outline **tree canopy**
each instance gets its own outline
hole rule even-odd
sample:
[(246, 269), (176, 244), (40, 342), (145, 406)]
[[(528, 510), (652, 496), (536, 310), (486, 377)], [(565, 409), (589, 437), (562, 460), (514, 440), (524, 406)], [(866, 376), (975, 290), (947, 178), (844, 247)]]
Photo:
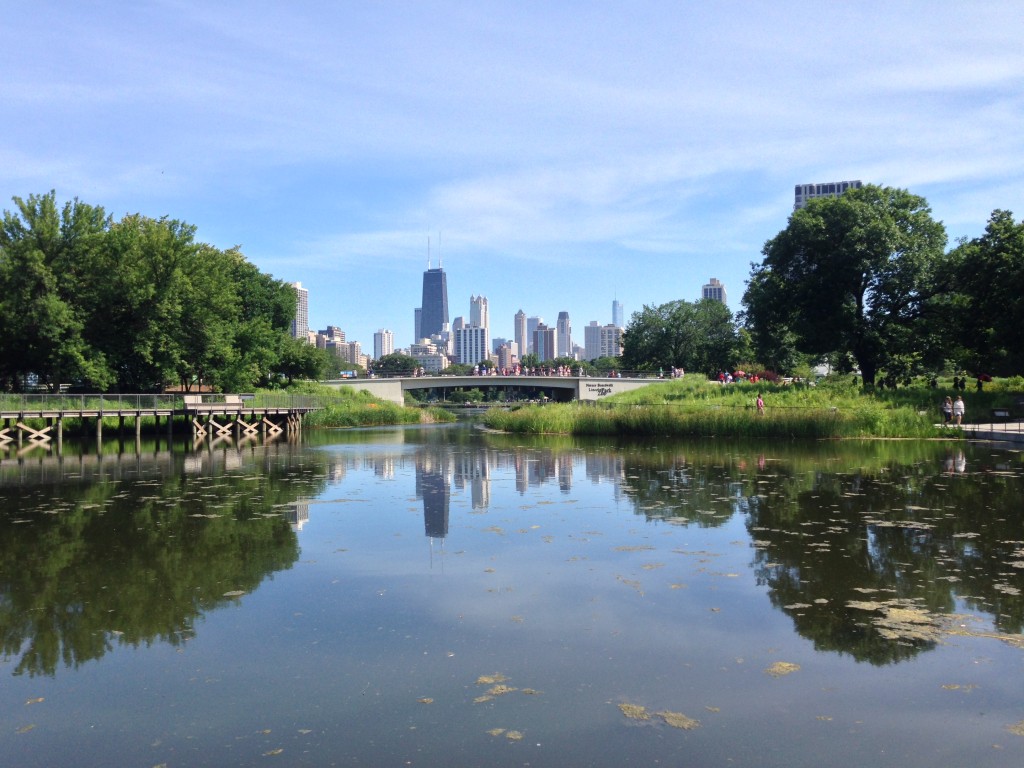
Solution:
[(1024, 369), (1024, 273), (1024, 222), (1015, 222), (1011, 211), (997, 210), (992, 213), (982, 236), (962, 242), (951, 252), (950, 283), (937, 320), (946, 328), (947, 337), (955, 341), (963, 366), (979, 373), (1002, 375), (1020, 374)]
[(811, 200), (807, 206), (793, 213), (786, 228), (764, 245), (762, 264), (755, 264), (743, 302), (746, 322), (758, 351), (765, 357), (785, 358), (799, 352), (819, 357), (848, 353), (860, 368), (865, 384), (873, 384), (879, 369), (903, 354), (930, 354), (930, 329), (924, 321), (930, 301), (939, 293), (946, 238), (944, 225), (932, 219), (926, 200), (905, 190), (868, 185), (836, 197)]
[(176, 383), (188, 388), (202, 384), (225, 390), (267, 386), (307, 368), (297, 367), (288, 333), (297, 300), (293, 287), (259, 271), (235, 248), (223, 251), (195, 240), (195, 228), (177, 220), (130, 214), (116, 221), (101, 209), (75, 199), (59, 207), (54, 192), (14, 199), (16, 211), (5, 211), (0, 229), (0, 389), (19, 390), (33, 382), (54, 389), (66, 383), (88, 390), (154, 391)]
[(623, 336), (623, 352), (620, 365), (623, 369), (651, 371), (676, 368), (703, 372), (711, 375), (724, 370), (731, 370), (737, 361), (740, 339), (730, 311), (726, 305), (716, 300), (702, 299), (694, 303), (680, 300), (656, 306), (644, 306), (642, 310), (634, 314)]

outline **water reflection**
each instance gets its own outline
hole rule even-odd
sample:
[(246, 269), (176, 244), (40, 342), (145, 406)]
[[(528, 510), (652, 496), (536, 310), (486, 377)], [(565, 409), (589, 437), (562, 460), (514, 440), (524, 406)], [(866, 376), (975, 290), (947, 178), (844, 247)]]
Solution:
[[(293, 464), (288, 446), (264, 450), (184, 454), (158, 450), (131, 455), (82, 454), (2, 465), (0, 474), (0, 580), (0, 648), (6, 660), (15, 660), (14, 675), (53, 675), (60, 666), (74, 667), (100, 658), (117, 645), (136, 647), (161, 642), (177, 646), (188, 641), (200, 616), (233, 601), (232, 595), (253, 591), (269, 574), (291, 567), (298, 555), (296, 535), (279, 509), (293, 505), (297, 494), (314, 494), (324, 485), (321, 472)], [(296, 523), (304, 514), (296, 510)]]
[(602, 490), (605, 505), (621, 505), (649, 523), (716, 528), (741, 519), (749, 537), (750, 565), (770, 600), (816, 648), (876, 664), (899, 662), (936, 647), (934, 636), (895, 636), (865, 604), (872, 602), (946, 616), (970, 610), (986, 616), (999, 633), (1018, 636), (1024, 625), (1024, 526), (1018, 509), (1023, 488), (1019, 454), (925, 443), (846, 443), (774, 446), (710, 443), (610, 444), (562, 439), (530, 440), (450, 428), (318, 434), (319, 446), (278, 445), (179, 452), (159, 448), (132, 454), (85, 455), (4, 461), (0, 472), (0, 646), (5, 657), (16, 659), (14, 674), (45, 675), (101, 657), (114, 646), (187, 642), (199, 617), (256, 588), (270, 574), (291, 567), (298, 557), (297, 532), (303, 530), (326, 488), (343, 489), (351, 472), (371, 471), (381, 483), (412, 474), (432, 552), (450, 536), (452, 497), (467, 494), (472, 513), (489, 510), (496, 480), (509, 483), (521, 498), (549, 486), (568, 499), (580, 482)]

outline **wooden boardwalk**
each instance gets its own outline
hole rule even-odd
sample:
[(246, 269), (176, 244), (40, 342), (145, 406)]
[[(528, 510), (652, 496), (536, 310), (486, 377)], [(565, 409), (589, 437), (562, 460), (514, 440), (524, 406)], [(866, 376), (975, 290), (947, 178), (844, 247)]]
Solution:
[(168, 435), (173, 432), (175, 420), (188, 424), (195, 439), (233, 435), (240, 436), (292, 434), (300, 429), (302, 416), (321, 407), (316, 398), (286, 395), (189, 394), (50, 395), (0, 395), (0, 448), (15, 443), (20, 447), (25, 443), (43, 445), (55, 440), (59, 448), (63, 439), (65, 419), (75, 419), (84, 427), (94, 421), (96, 441), (102, 441), (105, 420), (117, 419), (117, 431), (123, 434), (127, 422), (132, 422), (136, 437), (140, 435), (143, 418), (152, 418), (158, 430), (163, 419)]

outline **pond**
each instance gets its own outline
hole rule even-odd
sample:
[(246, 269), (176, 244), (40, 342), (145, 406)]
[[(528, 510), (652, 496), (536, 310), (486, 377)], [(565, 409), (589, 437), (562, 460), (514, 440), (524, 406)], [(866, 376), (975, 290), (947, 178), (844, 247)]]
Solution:
[(106, 453), (3, 455), (0, 469), (0, 766), (156, 766), (573, 766), (1003, 766), (1024, 764), (1024, 464), (1021, 453), (992, 445), (905, 441), (796, 443), (587, 441), (495, 435), (461, 424), (429, 427), (307, 432), (300, 444), (109, 447)]

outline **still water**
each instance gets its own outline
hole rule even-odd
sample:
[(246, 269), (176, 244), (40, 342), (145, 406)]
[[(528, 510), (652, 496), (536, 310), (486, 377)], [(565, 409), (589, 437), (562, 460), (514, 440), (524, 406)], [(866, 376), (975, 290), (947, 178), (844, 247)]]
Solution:
[(1024, 764), (1024, 468), (1021, 453), (992, 446), (915, 442), (743, 443), (721, 442), (623, 444), (499, 436), (460, 426), (306, 433), (304, 443), (238, 447), (148, 446), (127, 453), (3, 456), (0, 472), (0, 766), (901, 766), (1015, 766)]

